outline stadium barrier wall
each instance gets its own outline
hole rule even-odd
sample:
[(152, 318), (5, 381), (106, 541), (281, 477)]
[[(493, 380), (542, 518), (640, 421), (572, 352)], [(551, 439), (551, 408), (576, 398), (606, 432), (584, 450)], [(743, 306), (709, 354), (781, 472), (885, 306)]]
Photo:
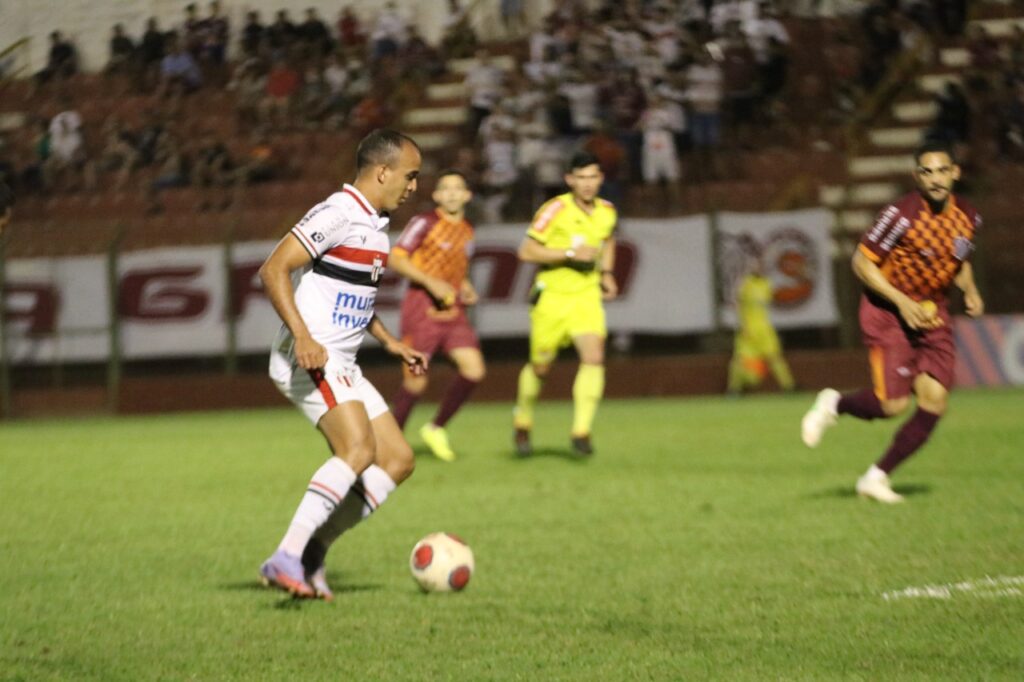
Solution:
[[(207, 246), (180, 246), (98, 255), (12, 259), (6, 263), (6, 354), (12, 363), (24, 365), (188, 357), (227, 357), (265, 352), (280, 322), (262, 290), (257, 271), (275, 242), (259, 241)], [(617, 241), (616, 273), (622, 295), (607, 305), (609, 333), (679, 335), (705, 333), (732, 326), (730, 295), (716, 302), (715, 271), (722, 273), (718, 289), (732, 291), (731, 279), (742, 274), (745, 255), (731, 245), (758, 242), (767, 256), (768, 274), (777, 285), (773, 319), (779, 328), (831, 327), (837, 321), (828, 238), (831, 215), (823, 210), (765, 214), (722, 214), (715, 223), (720, 237), (714, 240), (708, 216), (661, 220), (624, 220)], [(470, 273), (482, 299), (471, 314), (482, 338), (524, 337), (528, 332), (529, 292), (535, 268), (521, 263), (515, 255), (524, 231), (523, 225), (498, 225), (479, 229)], [(389, 328), (398, 329), (398, 309), (406, 283), (393, 274), (385, 274), (375, 300), (378, 313)], [(724, 245), (716, 258), (715, 244)], [(348, 319), (358, 318), (355, 307)]]

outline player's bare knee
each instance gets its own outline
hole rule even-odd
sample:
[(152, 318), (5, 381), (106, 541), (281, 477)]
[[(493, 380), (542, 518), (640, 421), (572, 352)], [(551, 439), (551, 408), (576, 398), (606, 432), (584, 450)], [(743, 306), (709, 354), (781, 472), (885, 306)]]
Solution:
[(542, 378), (546, 376), (549, 373), (551, 366), (550, 364), (544, 364), (532, 363), (533, 370), (536, 376)]
[(425, 392), (429, 383), (429, 379), (425, 376), (414, 376), (408, 375), (403, 378), (403, 386), (405, 390), (414, 395), (418, 396)]
[(482, 364), (473, 366), (460, 368), (459, 373), (462, 377), (469, 381), (477, 383), (481, 382), (486, 377), (486, 367)]
[(897, 398), (882, 400), (881, 403), (882, 409), (887, 417), (891, 417), (896, 416), (904, 412), (908, 408), (910, 401), (908, 397), (900, 397), (902, 398)]
[(389, 448), (387, 453), (380, 453), (378, 464), (397, 485), (411, 476), (415, 468), (415, 457), (411, 446), (403, 442), (401, 445), (394, 444)]

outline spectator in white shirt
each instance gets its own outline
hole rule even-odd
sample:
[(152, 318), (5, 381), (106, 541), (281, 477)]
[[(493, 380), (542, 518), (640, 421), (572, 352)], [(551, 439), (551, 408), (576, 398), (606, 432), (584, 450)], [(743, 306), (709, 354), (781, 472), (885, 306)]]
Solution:
[(476, 56), (477, 62), (467, 73), (464, 82), (469, 101), (469, 111), (468, 132), (471, 138), (476, 136), (480, 124), (491, 112), (500, 96), (504, 80), (504, 72), (491, 62), (489, 54), (486, 50), (479, 50)]

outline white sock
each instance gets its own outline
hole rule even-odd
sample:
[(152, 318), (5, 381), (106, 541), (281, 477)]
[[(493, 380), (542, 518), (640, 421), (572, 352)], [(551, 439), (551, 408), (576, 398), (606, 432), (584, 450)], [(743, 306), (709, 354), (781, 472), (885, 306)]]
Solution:
[(331, 514), (342, 502), (357, 479), (357, 475), (348, 464), (337, 457), (331, 456), (314, 474), (286, 533), (279, 546), (280, 550), (297, 557), (301, 557), (305, 547), (313, 533), (326, 522)]
[(886, 480), (888, 476), (885, 472), (875, 465), (874, 464), (866, 471), (865, 477), (870, 480)]
[(339, 537), (375, 511), (396, 487), (396, 483), (378, 465), (374, 464), (365, 470), (351, 488), (351, 492), (330, 516), (328, 520), (315, 532), (315, 536), (327, 549)]

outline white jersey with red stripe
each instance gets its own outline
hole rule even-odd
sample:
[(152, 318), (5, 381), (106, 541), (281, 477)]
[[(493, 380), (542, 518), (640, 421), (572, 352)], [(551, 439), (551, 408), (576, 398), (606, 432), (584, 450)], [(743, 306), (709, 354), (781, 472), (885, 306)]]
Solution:
[[(387, 234), (389, 218), (376, 212), (362, 194), (353, 186), (346, 184), (343, 188), (312, 208), (290, 232), (310, 254), (313, 263), (301, 273), (295, 292), (296, 305), (313, 338), (344, 364), (354, 364), (357, 351), (374, 313), (374, 304), (378, 286), (387, 262), (390, 244)], [(286, 325), (279, 334), (274, 347), (288, 354), (293, 341)]]

